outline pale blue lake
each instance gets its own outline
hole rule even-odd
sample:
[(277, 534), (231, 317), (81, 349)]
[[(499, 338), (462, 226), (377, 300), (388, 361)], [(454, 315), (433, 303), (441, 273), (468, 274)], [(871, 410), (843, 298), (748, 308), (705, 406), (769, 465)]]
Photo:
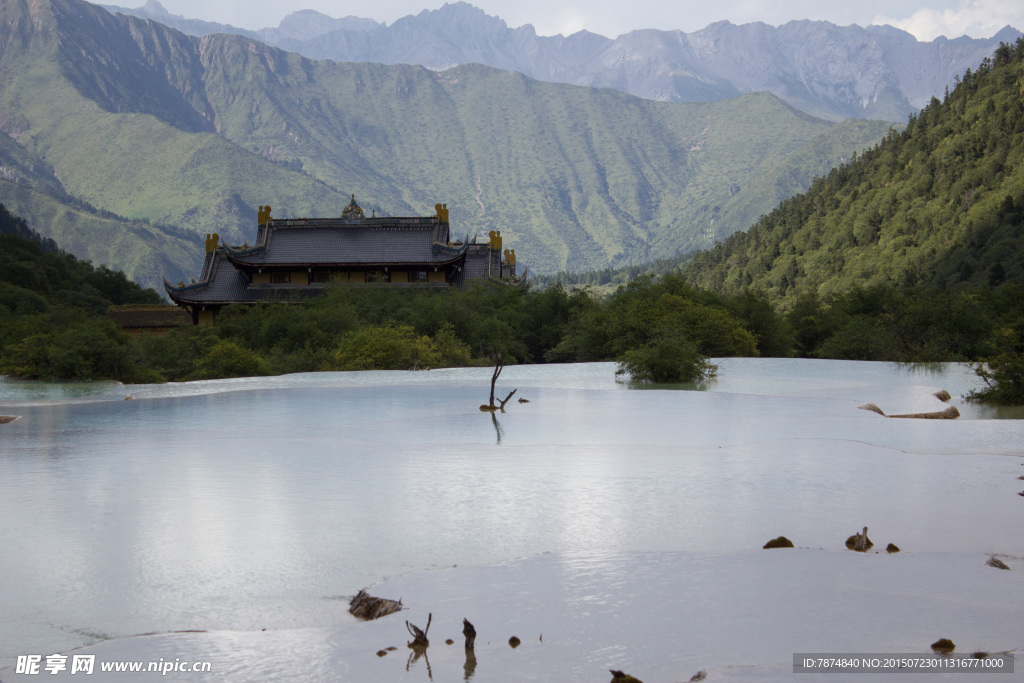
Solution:
[[(1020, 497), (1009, 495), (982, 509), (946, 505), (950, 497), (971, 496), (973, 470), (988, 472), (1001, 458), (1023, 472), (1024, 424), (1020, 411), (979, 410), (956, 397), (979, 385), (970, 370), (955, 364), (918, 368), (883, 363), (727, 358), (718, 381), (701, 390), (637, 389), (615, 382), (613, 363), (508, 367), (496, 393), (519, 389), (504, 415), (479, 412), (489, 390), (490, 368), (408, 372), (326, 373), (168, 385), (123, 386), (113, 383), (62, 385), (0, 381), (0, 414), (21, 416), (0, 429), (0, 668), (11, 665), (16, 654), (58, 652), (112, 637), (186, 629), (253, 630), (332, 625), (349, 619), (346, 600), (360, 588), (399, 575), (456, 565), (485, 565), (552, 552), (742, 551), (783, 533), (810, 546), (824, 545), (869, 523), (879, 534), (911, 539), (920, 550), (947, 549), (951, 537), (963, 552), (1024, 554), (1024, 537), (1013, 523), (975, 533), (991, 516), (1020, 516)], [(857, 408), (871, 401), (889, 413), (944, 409), (932, 391), (947, 389), (964, 415), (958, 420), (894, 420)]]

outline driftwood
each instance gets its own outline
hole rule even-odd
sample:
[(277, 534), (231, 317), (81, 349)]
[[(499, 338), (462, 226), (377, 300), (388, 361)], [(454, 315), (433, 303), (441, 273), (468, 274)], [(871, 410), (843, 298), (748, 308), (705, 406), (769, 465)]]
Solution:
[(960, 413), (956, 406), (950, 406), (942, 411), (918, 413), (911, 414), (891, 415), (887, 417), (894, 418), (905, 418), (928, 419), (955, 419), (960, 417)]
[(406, 667), (407, 672), (422, 656), (424, 660), (428, 674), (428, 678), (432, 681), (432, 676), (427, 650), (429, 645), (429, 641), (427, 636), (432, 618), (432, 612), (428, 616), (428, 620), (426, 628), (422, 630), (408, 621), (405, 622), (408, 631), (413, 637), (413, 641), (407, 643), (408, 648), (411, 650)]
[(464, 680), (469, 681), (475, 673), (477, 662), (474, 649), (476, 634), (475, 626), (465, 618), (463, 620), (463, 633), (465, 637), (465, 649)]
[(432, 613), (428, 613), (428, 620), (426, 628), (422, 630), (408, 621), (405, 622), (407, 629), (414, 639), (408, 646), (415, 649), (416, 647), (425, 648), (430, 644), (427, 636), (432, 618)]
[(349, 612), (355, 617), (366, 620), (372, 620), (395, 613), (404, 609), (401, 600), (397, 601), (376, 597), (369, 594), (363, 589), (350, 601)]
[(989, 557), (988, 562), (987, 560), (986, 565), (997, 568), (1005, 570), (1009, 570), (1011, 568), (993, 555)]
[(892, 415), (887, 415), (876, 405), (872, 403), (868, 403), (857, 407), (860, 409), (872, 411), (889, 418), (904, 418), (927, 419), (955, 419), (961, 416), (956, 406), (950, 406), (941, 411), (908, 414)]

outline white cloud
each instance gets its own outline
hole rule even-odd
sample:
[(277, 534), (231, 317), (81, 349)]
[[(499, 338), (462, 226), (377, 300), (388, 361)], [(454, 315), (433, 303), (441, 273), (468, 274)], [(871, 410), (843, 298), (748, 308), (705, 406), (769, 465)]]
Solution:
[(561, 34), (567, 36), (571, 35), (581, 30), (588, 29), (593, 23), (587, 20), (585, 16), (574, 8), (565, 8), (557, 11), (547, 18), (546, 23), (552, 28), (541, 33)]
[(917, 10), (907, 18), (897, 19), (881, 15), (876, 17), (873, 23), (893, 25), (915, 35), (919, 40), (930, 41), (941, 35), (951, 38), (967, 35), (973, 37), (990, 37), (1008, 24), (1020, 30), (1024, 25), (1024, 7), (1019, 0), (968, 0), (960, 2), (957, 6), (938, 10), (926, 7)]

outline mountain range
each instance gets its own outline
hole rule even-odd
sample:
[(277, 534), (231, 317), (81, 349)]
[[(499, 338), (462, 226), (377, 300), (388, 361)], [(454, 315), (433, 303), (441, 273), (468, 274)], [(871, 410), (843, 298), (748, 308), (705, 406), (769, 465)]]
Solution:
[(753, 93), (729, 100), (700, 103), (656, 102), (613, 90), (537, 81), (519, 73), (473, 64), (437, 72), (418, 66), (311, 60), (241, 35), (189, 36), (159, 23), (110, 12), (80, 0), (7, 0), (0, 7), (0, 200), (34, 229), (80, 257), (124, 270), (138, 282), (158, 285), (163, 274), (175, 282), (198, 270), (202, 234), (217, 232), (232, 244), (254, 238), (257, 206), (269, 203), (277, 216), (338, 216), (353, 193), (366, 210), (391, 215), (428, 215), (437, 201), (449, 204), (455, 232), (472, 235), (499, 228), (522, 262), (538, 273), (636, 263), (705, 246), (747, 225), (858, 150), (881, 138), (890, 125), (875, 121), (828, 122), (799, 112), (769, 93)]
[(890, 26), (838, 26), (824, 21), (793, 21), (777, 28), (763, 23), (736, 25), (723, 21), (694, 32), (650, 29), (634, 31), (612, 38), (584, 31), (568, 36), (539, 36), (530, 24), (511, 29), (503, 20), (462, 1), (401, 18), (390, 25), (355, 17), (336, 19), (309, 9), (290, 14), (276, 27), (253, 31), (171, 15), (157, 0), (151, 0), (137, 9), (109, 6), (110, 10), (157, 21), (197, 37), (215, 33), (238, 33), (313, 59), (391, 64), (419, 64), (437, 72), (473, 62), (522, 73), (538, 80), (617, 89), (647, 99), (678, 102), (717, 101), (753, 92), (771, 92), (799, 110), (825, 119), (864, 118), (903, 122), (954, 83), (968, 68), (974, 68), (1003, 42), (1012, 43), (1022, 34), (1009, 26), (987, 39), (958, 38), (919, 42), (910, 34)]

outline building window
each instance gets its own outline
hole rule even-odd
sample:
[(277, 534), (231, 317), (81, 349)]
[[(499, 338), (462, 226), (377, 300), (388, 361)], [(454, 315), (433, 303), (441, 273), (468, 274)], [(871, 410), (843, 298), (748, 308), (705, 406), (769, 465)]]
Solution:
[(418, 282), (426, 282), (428, 278), (426, 271), (418, 271), (413, 274), (414, 276), (413, 281)]
[(271, 282), (275, 284), (286, 284), (291, 282), (291, 272), (275, 272), (271, 274)]
[(313, 283), (328, 283), (331, 279), (333, 275), (330, 271), (324, 270), (313, 270), (310, 281)]

